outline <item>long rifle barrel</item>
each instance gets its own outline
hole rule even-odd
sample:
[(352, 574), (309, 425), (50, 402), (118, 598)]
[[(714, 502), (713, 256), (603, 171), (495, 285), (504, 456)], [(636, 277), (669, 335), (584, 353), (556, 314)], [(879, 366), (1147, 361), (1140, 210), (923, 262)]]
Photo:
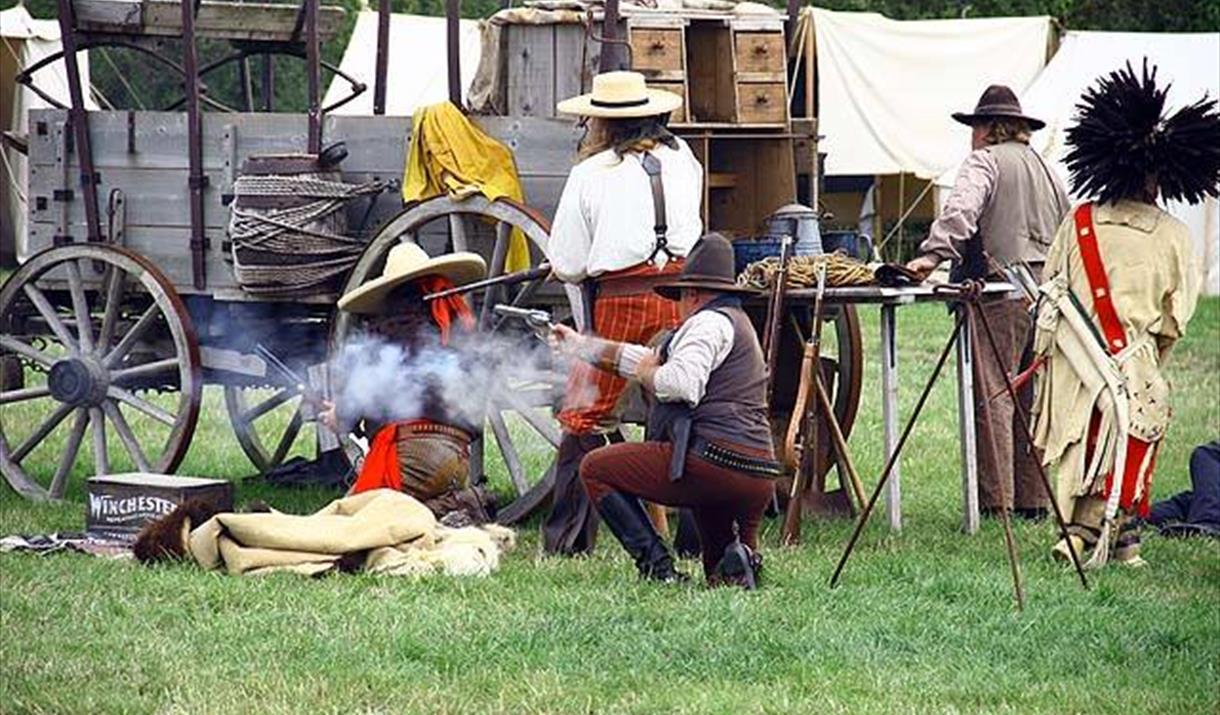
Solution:
[(541, 279), (549, 275), (551, 271), (549, 264), (544, 262), (535, 268), (494, 277), (461, 285), (424, 296), (423, 300), (427, 302), (455, 295), (463, 294), (477, 290), (494, 286), (506, 286)]

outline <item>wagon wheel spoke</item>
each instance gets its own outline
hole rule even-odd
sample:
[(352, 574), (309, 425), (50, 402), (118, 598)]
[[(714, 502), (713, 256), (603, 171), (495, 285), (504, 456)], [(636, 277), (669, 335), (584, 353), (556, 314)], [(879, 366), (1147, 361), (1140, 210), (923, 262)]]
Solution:
[[(504, 274), (508, 251), (511, 237), (512, 225), (506, 222), (497, 222), (496, 227), (496, 236), (488, 276), (493, 278)], [(479, 320), (480, 330), (486, 331), (490, 324), (493, 306), (502, 292), (500, 286), (489, 286), (484, 291)]]
[(78, 262), (70, 260), (66, 265), (70, 295), (77, 329), (78, 341), (81, 353), (92, 354), (94, 347), (92, 325), (81, 274)]
[(287, 428), (281, 437), (272, 459), (272, 464), (279, 464), (284, 460), (300, 432), (304, 421), (302, 413), (298, 410), (291, 419)]
[(0, 392), (0, 405), (21, 402), (46, 397), (50, 395), (50, 390), (45, 386), (36, 386), (32, 387), (24, 388), (4, 392)]
[(502, 416), (498, 410), (492, 409), (488, 415), (488, 421), (491, 425), (495, 439), (500, 450), (511, 480), (518, 495), (525, 494), (529, 489), (529, 485), (525, 475), (525, 471)]
[(114, 401), (108, 400), (101, 405), (106, 417), (110, 419), (120, 440), (140, 471), (147, 472), (153, 471), (147, 458), (139, 444), (131, 428), (122, 413), (118, 405)]
[(98, 335), (97, 346), (98, 352), (104, 354), (109, 348), (120, 313), (122, 302), (122, 295), (124, 288), (124, 273), (112, 265), (108, 265), (103, 278), (103, 291), (104, 299), (102, 320)]
[(49, 367), (54, 363), (55, 358), (36, 348), (8, 335), (0, 335), (0, 347), (17, 355), (28, 359), (35, 362), (44, 367)]
[(280, 390), (270, 397), (245, 411), (241, 414), (241, 418), (247, 422), (252, 423), (278, 407), (290, 401), (299, 394), (297, 391), (285, 388)]
[(126, 333), (120, 341), (103, 359), (103, 365), (109, 368), (122, 360), (131, 349), (143, 336), (148, 329), (155, 321), (161, 309), (155, 302), (145, 310), (136, 322)]
[(134, 408), (164, 424), (173, 427), (176, 421), (175, 416), (162, 408), (136, 395), (128, 390), (112, 385), (107, 390), (107, 395), (112, 398), (126, 403)]
[(96, 474), (110, 474), (109, 458), (107, 450), (104, 415), (100, 407), (90, 407), (88, 412), (91, 429), (93, 450)]
[(79, 345), (72, 339), (68, 330), (43, 292), (32, 283), (27, 283), (22, 287), (25, 293), (49, 327), (65, 348), (74, 354), (79, 353)]
[(451, 242), (453, 252), (469, 251), (469, 243), (464, 214), (458, 213), (451, 213), (448, 218)]
[(63, 496), (67, 478), (75, 462), (82, 442), (89, 418), (88, 412), (82, 408), (77, 408), (75, 419), (62, 455), (49, 487), (48, 492), (51, 497), (57, 499)]
[(530, 405), (521, 397), (519, 392), (507, 390), (500, 395), (500, 399), (511, 409), (517, 412), (528, 425), (557, 449), (561, 439), (561, 432), (552, 419), (543, 417), (539, 414), (537, 406)]
[(135, 378), (179, 369), (180, 363), (177, 358), (167, 358), (144, 363), (133, 367), (112, 371), (111, 376), (111, 381), (116, 383)]
[(11, 457), (13, 461), (19, 463), (44, 439), (74, 410), (76, 406), (66, 403), (61, 403), (59, 407), (20, 445), (14, 450)]

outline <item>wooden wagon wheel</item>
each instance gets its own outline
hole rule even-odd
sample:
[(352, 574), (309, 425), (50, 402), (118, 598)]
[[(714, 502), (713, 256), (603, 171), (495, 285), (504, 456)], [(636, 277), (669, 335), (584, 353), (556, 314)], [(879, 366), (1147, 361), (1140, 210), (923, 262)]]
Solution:
[(32, 257), (0, 287), (0, 356), (23, 363), (21, 385), (0, 384), (0, 470), (10, 485), (27, 498), (61, 498), (88, 430), (96, 474), (135, 470), (172, 472), (185, 454), (198, 417), (202, 384), (199, 350), (188, 312), (168, 279), (148, 260), (128, 250), (104, 245), (72, 245), (46, 250)]
[[(386, 223), (372, 240), (351, 273), (344, 290), (348, 291), (380, 273), (389, 249), (401, 242), (414, 242), (428, 249), (429, 238), (438, 231), (448, 236), (440, 251), (474, 250), (473, 242), (480, 230), (494, 233), (488, 268), (489, 276), (503, 275), (511, 229), (520, 229), (541, 253), (546, 247), (550, 228), (549, 221), (530, 208), (506, 199), (491, 201), (479, 195), (460, 201), (441, 196), (414, 204)], [(540, 380), (501, 391), (487, 413), (487, 426), (507, 470), (512, 499), (499, 510), (499, 521), (512, 524), (525, 518), (547, 500), (552, 488), (555, 450), (560, 440), (560, 428), (550, 412), (562, 383)], [(503, 327), (489, 310), (495, 302), (508, 302), (532, 306), (538, 282), (515, 289), (490, 288), (471, 295), (482, 332), (495, 333)], [(335, 319), (332, 332), (332, 352), (338, 349), (356, 328), (356, 316), (340, 311)], [(476, 443), (472, 452), (472, 470), (482, 469), (482, 443)], [(556, 319), (563, 319), (572, 310), (565, 297), (558, 297)]]
[[(314, 411), (305, 403), (297, 386), (273, 385), (266, 388), (224, 385), (225, 406), (236, 437), (242, 449), (261, 474), (265, 474), (284, 462), (299, 439), (307, 439), (314, 447), (314, 456), (320, 456), (319, 436), (316, 425)], [(302, 370), (302, 376), (311, 381), (310, 387), (324, 392), (322, 385), (314, 382), (311, 375)]]

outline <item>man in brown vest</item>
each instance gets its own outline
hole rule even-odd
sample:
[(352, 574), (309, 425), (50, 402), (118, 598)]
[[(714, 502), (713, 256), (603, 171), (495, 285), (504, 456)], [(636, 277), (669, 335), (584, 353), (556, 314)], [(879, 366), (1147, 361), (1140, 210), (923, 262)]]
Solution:
[[(945, 259), (954, 262), (953, 279), (1007, 280), (1005, 269), (1023, 264), (1038, 281), (1046, 255), (1057, 228), (1071, 206), (1063, 183), (1028, 143), (1031, 132), (1043, 128), (1044, 122), (1024, 115), (1014, 91), (1003, 85), (992, 85), (986, 89), (972, 113), (953, 113), (954, 120), (972, 127), (971, 152), (961, 167), (953, 189), (915, 259), (907, 267), (925, 277)], [(1001, 297), (984, 301), (982, 312), (995, 334), (1003, 364), (997, 364), (989, 345), (974, 329), (974, 382), (980, 503), (985, 515), (1008, 509), (1028, 518), (1042, 518), (1050, 501), (1039, 481), (1033, 448), (1015, 426), (1014, 407), (1003, 387), (1029, 358), (1030, 319), (1027, 299)], [(979, 420), (978, 402), (990, 399), (990, 423)], [(1032, 403), (1032, 384), (1018, 394), (1026, 409)]]
[(780, 473), (773, 452), (766, 405), (766, 366), (755, 332), (741, 306), (740, 294), (748, 291), (735, 285), (732, 246), (726, 238), (713, 234), (701, 238), (691, 251), (680, 275), (655, 288), (657, 294), (677, 300), (683, 323), (658, 351), (639, 345), (606, 341), (557, 326), (553, 337), (558, 348), (601, 369), (638, 381), (657, 399), (649, 419), (647, 442), (609, 445), (589, 453), (580, 464), (580, 477), (600, 516), (629, 553), (643, 577), (664, 581), (684, 580), (674, 569), (673, 559), (644, 512), (639, 500), (692, 509), (701, 540), (703, 566), (709, 585), (732, 584), (754, 589), (761, 561), (756, 554), (758, 526), (774, 491), (773, 478)]

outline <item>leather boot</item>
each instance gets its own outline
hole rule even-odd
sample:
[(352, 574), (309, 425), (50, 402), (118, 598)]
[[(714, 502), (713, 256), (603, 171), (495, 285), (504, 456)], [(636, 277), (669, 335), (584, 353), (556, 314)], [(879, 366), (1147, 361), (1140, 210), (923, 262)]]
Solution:
[(725, 549), (724, 553), (709, 581), (709, 585), (715, 586), (724, 585), (735, 585), (747, 590), (755, 590), (758, 586), (758, 578), (761, 567), (761, 557), (746, 546), (738, 539), (734, 539)]
[(590, 553), (596, 543), (597, 515), (579, 478), (579, 466), (584, 457), (590, 452), (606, 444), (606, 439), (600, 435), (578, 435), (564, 432), (558, 450), (551, 509), (542, 525), (543, 544), (544, 554), (569, 556)]
[(664, 582), (677, 582), (689, 579), (675, 570), (672, 556), (652, 525), (638, 498), (619, 492), (610, 492), (597, 503), (597, 509), (607, 526), (634, 560), (641, 577)]

